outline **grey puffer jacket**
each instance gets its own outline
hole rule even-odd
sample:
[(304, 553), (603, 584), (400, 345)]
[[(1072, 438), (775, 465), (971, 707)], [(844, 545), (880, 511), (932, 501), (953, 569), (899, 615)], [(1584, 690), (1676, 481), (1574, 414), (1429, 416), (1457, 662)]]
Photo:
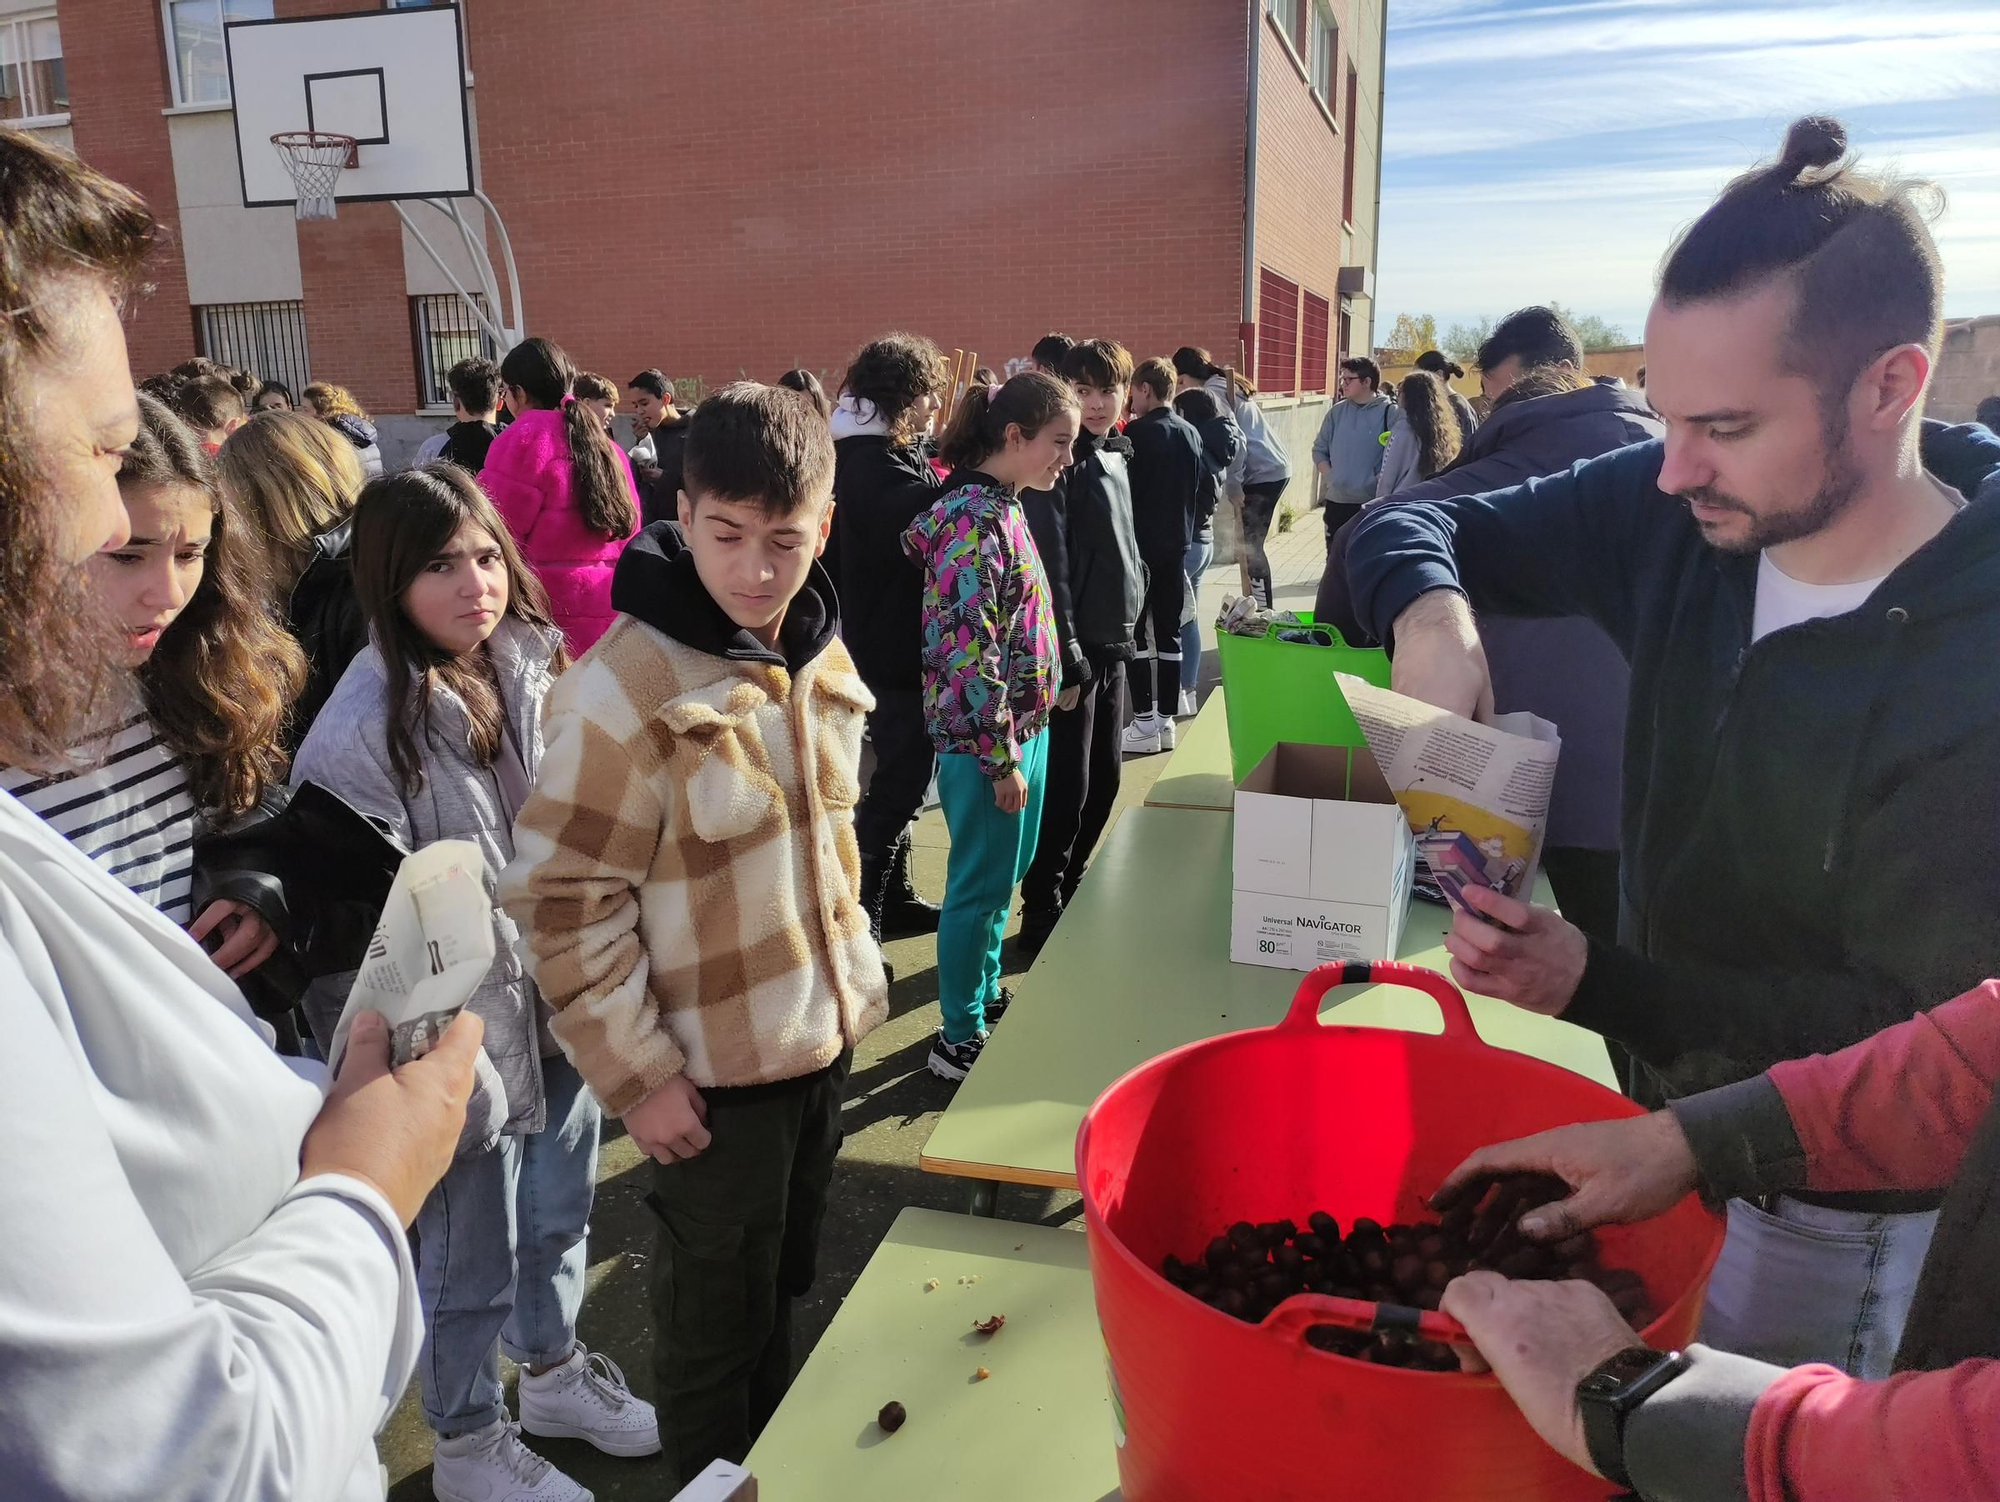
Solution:
[[(540, 1059), (554, 1051), (546, 1026), (548, 1012), (522, 963), (520, 930), (497, 902), (497, 877), (513, 857), (512, 823), (496, 769), (474, 763), (469, 751), (470, 725), (463, 702), (443, 687), (432, 691), (429, 737), (418, 737), (424, 775), (418, 792), (406, 795), (390, 763), (385, 727), (390, 710), (380, 645), (372, 644), (352, 661), (296, 756), (291, 784), (318, 783), (364, 813), (385, 820), (395, 837), (413, 851), (441, 839), (471, 840), (485, 856), (487, 893), (494, 898), (495, 964), (468, 1004), (485, 1020), (484, 1050), (497, 1074), (504, 1102), (473, 1101), (460, 1153), (490, 1145), (495, 1117), (505, 1135), (536, 1133), (547, 1121)], [(543, 752), (542, 716), (561, 636), (545, 633), (509, 615), (487, 643), (502, 691), (507, 722), (532, 787)], [(316, 1037), (329, 1039), (353, 980), (352, 972), (315, 981), (302, 1002)]]

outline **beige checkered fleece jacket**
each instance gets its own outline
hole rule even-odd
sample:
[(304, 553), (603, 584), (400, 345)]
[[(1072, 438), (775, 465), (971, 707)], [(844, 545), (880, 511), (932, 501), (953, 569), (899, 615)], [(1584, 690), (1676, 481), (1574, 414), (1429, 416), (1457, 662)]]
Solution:
[(502, 900), (526, 936), (532, 973), (555, 1012), (553, 1033), (608, 1112), (622, 1115), (678, 1073), (700, 1087), (758, 1085), (802, 1076), (828, 1065), (887, 1016), (886, 979), (859, 900), (859, 861), (853, 821), (864, 714), (874, 703), (837, 638), (793, 676), (776, 663), (731, 661), (696, 649), (622, 614), (597, 646), (558, 683), (549, 701), (539, 783), (516, 823), (514, 860), (501, 878)]

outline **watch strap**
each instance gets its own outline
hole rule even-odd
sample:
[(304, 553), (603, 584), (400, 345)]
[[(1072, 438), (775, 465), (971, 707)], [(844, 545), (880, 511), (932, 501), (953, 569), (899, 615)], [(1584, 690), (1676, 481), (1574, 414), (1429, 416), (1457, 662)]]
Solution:
[(1627, 1348), (1599, 1365), (1578, 1384), (1577, 1394), (1586, 1445), (1593, 1467), (1620, 1488), (1631, 1488), (1631, 1479), (1624, 1460), (1624, 1436), (1628, 1417), (1645, 1399), (1688, 1369), (1691, 1361), (1680, 1351), (1660, 1352), (1644, 1346)]

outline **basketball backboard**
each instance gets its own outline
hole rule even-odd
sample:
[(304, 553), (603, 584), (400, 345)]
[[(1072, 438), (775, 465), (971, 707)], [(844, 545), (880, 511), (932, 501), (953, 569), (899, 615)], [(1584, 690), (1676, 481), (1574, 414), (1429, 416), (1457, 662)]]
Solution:
[(301, 18), (229, 22), (224, 28), (244, 203), (247, 207), (294, 205), (299, 192), (271, 137), (287, 132), (332, 132), (356, 138), (356, 159), (339, 177), (332, 197), (346, 201), (463, 197), (475, 193), (459, 6), (444, 4)]

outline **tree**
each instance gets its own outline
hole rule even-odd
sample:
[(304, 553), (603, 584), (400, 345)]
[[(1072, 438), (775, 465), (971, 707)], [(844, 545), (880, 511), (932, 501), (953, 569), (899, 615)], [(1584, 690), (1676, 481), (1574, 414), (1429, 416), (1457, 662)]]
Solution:
[(1478, 349), (1491, 334), (1495, 320), (1489, 315), (1472, 324), (1455, 324), (1444, 334), (1438, 347), (1456, 362), (1469, 368), (1473, 365)]
[(1410, 363), (1418, 354), (1437, 346), (1436, 320), (1431, 314), (1415, 315), (1400, 313), (1381, 348), (1392, 364)]
[(1559, 303), (1551, 302), (1550, 306), (1564, 317), (1575, 331), (1587, 352), (1627, 345), (1631, 343), (1623, 328), (1596, 315), (1578, 315), (1565, 308)]

